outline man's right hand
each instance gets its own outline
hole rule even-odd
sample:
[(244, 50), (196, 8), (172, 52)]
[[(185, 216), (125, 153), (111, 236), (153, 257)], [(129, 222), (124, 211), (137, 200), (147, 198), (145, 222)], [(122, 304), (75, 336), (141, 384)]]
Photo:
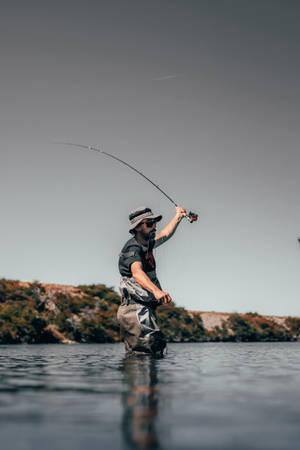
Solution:
[(142, 268), (142, 264), (140, 261), (136, 261), (131, 264), (131, 268), (132, 274), (134, 278), (137, 282), (139, 284), (145, 289), (152, 292), (159, 305), (164, 304), (170, 303), (172, 300), (168, 293), (163, 291), (156, 286), (148, 277)]
[(157, 289), (153, 294), (160, 305), (170, 303), (172, 300), (169, 294), (166, 292), (159, 289)]

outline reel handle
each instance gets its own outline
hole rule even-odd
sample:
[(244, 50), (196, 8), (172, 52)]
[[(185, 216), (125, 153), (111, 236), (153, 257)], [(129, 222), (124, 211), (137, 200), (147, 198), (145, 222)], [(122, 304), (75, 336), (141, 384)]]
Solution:
[(196, 222), (198, 219), (198, 214), (195, 213), (190, 211), (186, 216), (186, 217), (189, 221), (191, 223)]

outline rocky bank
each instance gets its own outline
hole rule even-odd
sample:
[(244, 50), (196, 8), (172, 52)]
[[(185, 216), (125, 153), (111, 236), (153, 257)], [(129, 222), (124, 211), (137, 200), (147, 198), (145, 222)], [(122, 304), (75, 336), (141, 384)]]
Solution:
[[(102, 284), (70, 286), (66, 285), (22, 282), (14, 280), (0, 279), (0, 344), (35, 343), (91, 343), (120, 342), (119, 328), (116, 318), (116, 314), (120, 301), (120, 297), (113, 289)], [(192, 342), (225, 341), (238, 342), (261, 341), (298, 341), (300, 334), (300, 318), (296, 317), (270, 316), (263, 316), (254, 312), (246, 314), (233, 314), (221, 312), (191, 311), (178, 307), (172, 303), (158, 308), (157, 312), (159, 325), (170, 342)]]

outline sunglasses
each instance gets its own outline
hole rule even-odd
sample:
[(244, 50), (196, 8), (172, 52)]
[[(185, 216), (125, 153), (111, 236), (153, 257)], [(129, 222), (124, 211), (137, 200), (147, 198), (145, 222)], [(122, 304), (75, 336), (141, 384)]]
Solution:
[(147, 227), (150, 228), (157, 222), (154, 220), (148, 220), (143, 222), (145, 224), (146, 224)]

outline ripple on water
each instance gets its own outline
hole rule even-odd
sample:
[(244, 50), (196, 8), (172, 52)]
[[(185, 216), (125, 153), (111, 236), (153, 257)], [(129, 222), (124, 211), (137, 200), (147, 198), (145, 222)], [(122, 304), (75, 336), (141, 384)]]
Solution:
[(236, 449), (293, 450), (297, 448), (300, 436), (298, 421), (300, 414), (300, 345), (296, 343), (252, 343), (246, 344), (169, 344), (169, 354), (165, 359), (155, 360), (148, 358), (124, 358), (123, 345), (40, 345), (0, 346), (0, 416), (1, 438), (5, 450), (38, 450), (42, 445), (45, 450), (95, 448), (145, 448), (186, 449), (190, 448), (209, 449)]

